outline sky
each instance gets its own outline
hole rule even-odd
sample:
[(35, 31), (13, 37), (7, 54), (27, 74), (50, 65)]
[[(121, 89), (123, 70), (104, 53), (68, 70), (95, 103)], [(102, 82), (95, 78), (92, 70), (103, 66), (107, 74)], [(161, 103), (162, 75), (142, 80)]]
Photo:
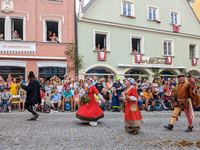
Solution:
[[(78, 12), (79, 6), (79, 0), (76, 0), (76, 12)], [(91, 0), (84, 0), (85, 5)]]

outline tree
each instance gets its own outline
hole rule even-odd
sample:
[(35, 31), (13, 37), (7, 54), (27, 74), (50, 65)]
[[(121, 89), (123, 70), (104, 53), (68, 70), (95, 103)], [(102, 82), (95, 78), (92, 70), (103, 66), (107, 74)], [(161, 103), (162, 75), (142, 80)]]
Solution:
[(156, 78), (160, 76), (159, 69), (160, 68), (152, 68), (152, 72), (154, 73), (154, 77)]
[(63, 53), (69, 57), (68, 62), (70, 62), (70, 65), (67, 65), (67, 71), (70, 71), (75, 70), (73, 71), (78, 72), (79, 69), (82, 69), (84, 64), (83, 59), (84, 56), (81, 55), (77, 53), (77, 45), (76, 47), (75, 43), (69, 43), (67, 46), (65, 52)]
[(185, 74), (186, 76), (187, 72), (186, 69), (179, 69), (179, 71), (181, 74)]

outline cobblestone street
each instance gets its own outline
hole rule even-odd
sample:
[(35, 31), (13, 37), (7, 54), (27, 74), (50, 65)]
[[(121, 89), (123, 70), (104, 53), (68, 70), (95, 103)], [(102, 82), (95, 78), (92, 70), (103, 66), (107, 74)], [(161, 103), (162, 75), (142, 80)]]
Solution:
[[(105, 117), (98, 121), (98, 127), (92, 127), (88, 125), (84, 125), (80, 124), (74, 113), (69, 112), (63, 113), (59, 113), (41, 114), (36, 122), (27, 122), (26, 119), (32, 116), (27, 112), (23, 113), (15, 112), (3, 114), (0, 114), (1, 119), (0, 128), (0, 150), (20, 150), (24, 149), (29, 150), (29, 149), (36, 150), (44, 149), (53, 150), (51, 149), (57, 150), (80, 149), (93, 150), (97, 149), (101, 150), (108, 149), (116, 149), (120, 150), (125, 149), (140, 149), (138, 150), (147, 149), (145, 150), (154, 149), (197, 149), (196, 142), (200, 140), (199, 136), (200, 130), (200, 113), (195, 112), (195, 119), (193, 122), (194, 128), (194, 132), (190, 133), (186, 133), (184, 132), (187, 127), (187, 120), (183, 111), (182, 115), (176, 123), (173, 132), (166, 130), (162, 127), (170, 122), (172, 111), (168, 111), (164, 112), (142, 112), (144, 123), (140, 132), (138, 135), (133, 135), (125, 132), (123, 123), (124, 117), (124, 113), (117, 113), (105, 112)], [(177, 146), (176, 141), (181, 142), (184, 140), (195, 144), (189, 147)]]

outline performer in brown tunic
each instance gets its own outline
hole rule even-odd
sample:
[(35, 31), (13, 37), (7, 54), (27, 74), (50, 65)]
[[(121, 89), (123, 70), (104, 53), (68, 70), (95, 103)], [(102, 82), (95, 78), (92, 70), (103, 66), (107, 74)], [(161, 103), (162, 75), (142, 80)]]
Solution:
[(173, 129), (173, 125), (178, 118), (177, 116), (181, 114), (181, 110), (184, 109), (184, 111), (188, 120), (189, 125), (187, 130), (184, 132), (192, 132), (193, 128), (192, 124), (192, 120), (194, 117), (193, 109), (193, 105), (194, 105), (199, 108), (200, 104), (199, 97), (197, 94), (196, 86), (195, 82), (193, 78), (188, 78), (188, 82), (185, 81), (185, 76), (184, 74), (180, 74), (178, 77), (178, 83), (175, 88), (174, 96), (174, 100), (175, 100), (173, 104), (174, 110), (171, 120), (171, 123), (167, 126), (163, 126), (171, 131)]

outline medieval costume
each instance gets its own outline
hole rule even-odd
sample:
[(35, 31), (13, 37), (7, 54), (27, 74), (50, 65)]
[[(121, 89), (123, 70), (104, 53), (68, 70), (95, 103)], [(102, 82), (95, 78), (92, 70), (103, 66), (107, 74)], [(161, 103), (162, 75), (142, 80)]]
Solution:
[(33, 117), (29, 119), (26, 120), (29, 121), (34, 121), (38, 118), (39, 114), (38, 114), (33, 110), (33, 106), (36, 104), (41, 104), (40, 87), (41, 87), (39, 83), (37, 82), (35, 77), (32, 71), (30, 71), (28, 77), (30, 82), (29, 82), (28, 86), (23, 85), (21, 81), (21, 86), (26, 92), (27, 90), (27, 98), (26, 100), (25, 107), (28, 111), (32, 113)]
[(174, 111), (171, 119), (171, 123), (167, 126), (163, 126), (166, 128), (170, 130), (174, 129), (173, 128), (173, 126), (176, 120), (178, 121), (178, 114), (180, 117), (181, 113), (181, 110), (184, 109), (184, 111), (188, 120), (189, 125), (187, 130), (185, 131), (188, 132), (192, 132), (193, 128), (192, 124), (192, 120), (194, 117), (193, 109), (193, 105), (196, 105), (194, 106), (199, 107), (200, 105), (199, 101), (199, 97), (197, 94), (196, 85), (193, 79), (189, 78), (188, 81), (190, 82), (185, 82), (185, 75), (182, 74), (178, 76), (178, 79), (179, 81), (181, 77), (182, 79), (180, 80), (184, 81), (180, 83), (180, 82), (176, 85), (174, 94), (174, 104), (173, 102)]
[(100, 108), (97, 101), (95, 99), (94, 94), (95, 94), (101, 99), (99, 100), (103, 100), (103, 97), (99, 92), (93, 84), (92, 86), (92, 81), (91, 79), (87, 79), (88, 87), (88, 92), (84, 92), (83, 94), (84, 96), (89, 98), (91, 100), (87, 103), (83, 103), (77, 112), (76, 115), (77, 118), (81, 120), (79, 121), (82, 123), (88, 123), (92, 126), (96, 126), (97, 124), (97, 120), (102, 118), (104, 117), (104, 113), (103, 112)]
[(135, 87), (132, 86), (135, 84), (135, 80), (132, 78), (130, 78), (126, 80), (127, 89), (125, 95), (125, 122), (124, 120), (125, 126), (125, 130), (128, 132), (132, 133), (137, 134), (141, 128), (140, 127), (143, 123), (142, 116), (140, 112), (140, 110), (137, 103), (138, 97), (137, 91)]

